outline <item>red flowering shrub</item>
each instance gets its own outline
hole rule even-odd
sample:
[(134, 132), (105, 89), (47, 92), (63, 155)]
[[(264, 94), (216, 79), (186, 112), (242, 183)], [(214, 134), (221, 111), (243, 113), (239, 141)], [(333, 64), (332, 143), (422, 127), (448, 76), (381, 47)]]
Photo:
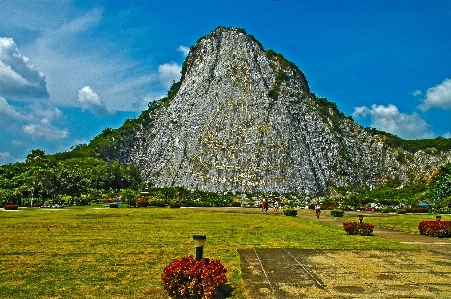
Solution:
[(239, 202), (234, 201), (234, 202), (231, 203), (232, 207), (241, 207), (241, 203)]
[(226, 270), (219, 260), (213, 261), (207, 258), (204, 258), (199, 261), (195, 260), (191, 254), (190, 256), (179, 259), (175, 259), (172, 263), (164, 268), (164, 272), (161, 276), (164, 288), (171, 297), (179, 299), (180, 298), (186, 298), (207, 299), (211, 298), (221, 285), (227, 283)]
[(116, 202), (112, 199), (105, 199), (104, 198), (103, 203), (113, 203)]
[(33, 207), (38, 207), (38, 208), (42, 206), (43, 205), (42, 202), (35, 202), (33, 205)]
[(136, 206), (139, 207), (148, 207), (149, 205), (149, 201), (144, 199), (143, 199), (140, 198), (136, 200)]
[(451, 237), (451, 221), (423, 221), (419, 223), (418, 227), (420, 234), (435, 237)]
[(372, 234), (373, 233), (374, 225), (370, 223), (364, 223), (366, 222), (361, 223), (357, 222), (344, 222), (343, 225), (344, 229), (348, 234), (352, 235), (356, 235), (358, 234), (363, 236), (367, 236)]
[(4, 209), (7, 210), (18, 210), (18, 205), (16, 204), (5, 204)]

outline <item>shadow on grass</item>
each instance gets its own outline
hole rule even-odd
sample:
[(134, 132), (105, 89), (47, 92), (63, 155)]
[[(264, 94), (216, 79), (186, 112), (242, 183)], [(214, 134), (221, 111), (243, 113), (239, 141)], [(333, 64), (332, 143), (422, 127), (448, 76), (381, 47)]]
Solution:
[[(142, 298), (157, 299), (166, 299), (171, 298), (166, 291), (155, 287), (150, 287), (143, 291), (142, 294)], [(227, 284), (225, 284), (220, 287), (217, 292), (212, 298), (213, 299), (224, 299), (229, 298), (232, 294), (234, 289), (233, 289), (231, 285)]]

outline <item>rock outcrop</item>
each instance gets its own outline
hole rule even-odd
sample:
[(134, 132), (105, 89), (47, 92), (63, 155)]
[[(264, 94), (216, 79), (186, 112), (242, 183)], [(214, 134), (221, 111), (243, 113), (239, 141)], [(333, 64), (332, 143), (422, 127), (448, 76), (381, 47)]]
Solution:
[[(313, 195), (327, 194), (341, 188), (373, 187), (389, 179), (397, 178), (403, 181), (427, 177), (431, 171), (449, 159), (449, 153), (427, 154), (423, 152), (411, 154), (387, 147), (386, 136), (370, 134), (352, 120), (341, 113), (334, 104), (311, 93), (305, 75), (294, 65), (273, 51), (265, 51), (257, 40), (240, 29), (220, 27), (201, 39), (192, 48), (183, 66), (182, 79), (174, 96), (158, 109), (152, 111), (147, 122), (129, 136), (132, 141), (122, 153), (121, 161), (134, 163), (141, 169), (143, 178), (159, 186), (184, 186), (190, 189), (220, 192), (225, 190), (251, 192), (261, 191), (296, 192)], [(413, 159), (413, 163), (404, 163), (406, 159)]]

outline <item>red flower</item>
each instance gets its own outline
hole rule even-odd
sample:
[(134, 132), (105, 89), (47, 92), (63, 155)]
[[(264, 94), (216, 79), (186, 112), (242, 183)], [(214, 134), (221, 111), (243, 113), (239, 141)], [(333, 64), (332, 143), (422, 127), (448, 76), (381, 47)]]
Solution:
[(202, 259), (199, 261), (195, 260), (192, 255), (179, 259), (175, 259), (172, 263), (164, 268), (164, 271), (161, 277), (164, 288), (173, 298), (189, 297), (203, 299), (207, 299), (211, 298), (220, 286), (227, 283), (226, 270), (219, 260), (213, 261), (207, 258)]

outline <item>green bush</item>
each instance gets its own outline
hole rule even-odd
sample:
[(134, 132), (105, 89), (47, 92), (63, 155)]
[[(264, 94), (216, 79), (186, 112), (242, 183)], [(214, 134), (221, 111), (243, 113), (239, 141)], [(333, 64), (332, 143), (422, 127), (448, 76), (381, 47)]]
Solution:
[(331, 210), (330, 213), (333, 217), (343, 217), (344, 215), (344, 210), (338, 209), (333, 209), (335, 210)]
[(298, 213), (298, 211), (294, 209), (287, 209), (285, 210), (284, 211), (284, 215), (287, 216), (291, 216), (296, 217)]
[(166, 205), (164, 201), (160, 200), (153, 200), (155, 201), (150, 201), (149, 204), (150, 206), (159, 207), (165, 207)]
[(172, 202), (174, 203), (170, 203), (170, 208), (181, 208), (182, 204), (183, 203), (177, 202)]
[(118, 204), (117, 204), (111, 203), (113, 204), (109, 204), (109, 207), (112, 208), (118, 208), (119, 207)]

